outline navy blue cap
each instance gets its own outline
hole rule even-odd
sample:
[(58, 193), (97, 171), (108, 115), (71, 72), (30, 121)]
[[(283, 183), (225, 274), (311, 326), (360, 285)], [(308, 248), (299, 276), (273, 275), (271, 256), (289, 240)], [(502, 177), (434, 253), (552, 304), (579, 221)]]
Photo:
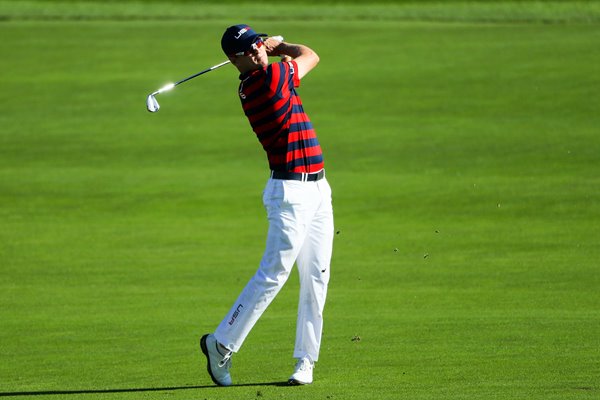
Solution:
[(222, 37), (221, 44), (222, 49), (226, 55), (232, 55), (236, 53), (249, 50), (254, 42), (260, 37), (269, 36), (263, 33), (256, 33), (252, 28), (245, 24), (241, 24), (239, 25), (235, 25), (227, 28)]

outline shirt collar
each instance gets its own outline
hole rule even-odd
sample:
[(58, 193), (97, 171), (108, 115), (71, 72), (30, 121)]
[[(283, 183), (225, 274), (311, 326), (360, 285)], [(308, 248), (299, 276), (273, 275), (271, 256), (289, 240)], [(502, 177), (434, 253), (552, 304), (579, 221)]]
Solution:
[(263, 67), (265, 68), (260, 68), (253, 70), (248, 71), (239, 75), (239, 79), (242, 80), (246, 79), (251, 76), (256, 75), (266, 70), (267, 67)]

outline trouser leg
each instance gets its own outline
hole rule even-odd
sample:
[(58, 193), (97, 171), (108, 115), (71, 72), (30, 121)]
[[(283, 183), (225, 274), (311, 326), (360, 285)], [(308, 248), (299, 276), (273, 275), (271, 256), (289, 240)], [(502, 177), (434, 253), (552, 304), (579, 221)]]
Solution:
[(332, 249), (334, 230), (331, 202), (331, 192), (326, 181), (321, 181), (319, 187), (321, 198), (321, 203), (307, 230), (306, 238), (297, 259), (297, 263), (300, 279), (300, 287), (296, 339), (294, 354), (294, 358), (302, 358), (308, 355), (314, 361), (318, 361), (323, 325), (323, 312), (326, 299), (328, 283), (330, 276), (330, 262), (332, 254)]
[(269, 224), (265, 251), (259, 267), (214, 333), (217, 341), (232, 351), (237, 352), (252, 328), (283, 286), (286, 281), (303, 244), (306, 234), (305, 213), (304, 202), (298, 199), (288, 204), (289, 198), (284, 203), (283, 182), (274, 180), (270, 180), (266, 187), (263, 199), (268, 216)]

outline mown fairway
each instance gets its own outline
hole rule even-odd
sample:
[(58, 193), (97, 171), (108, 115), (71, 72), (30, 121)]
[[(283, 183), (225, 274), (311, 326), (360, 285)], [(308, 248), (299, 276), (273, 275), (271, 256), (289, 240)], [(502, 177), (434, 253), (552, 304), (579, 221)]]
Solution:
[(145, 96), (163, 85), (223, 61), (219, 40), (224, 28), (242, 19), (204, 19), (192, 20), (5, 20), (0, 26), (0, 396), (62, 399), (597, 399), (600, 395), (600, 190), (599, 165), (600, 33), (599, 24), (551, 23), (410, 22), (366, 19), (249, 20), (256, 29), (312, 46), (321, 56), (321, 65), (305, 78), (299, 92), (320, 136), (333, 189), (337, 231), (322, 353), (312, 387), (280, 387), (292, 371), (297, 291), (295, 273), (234, 359), (233, 377), (240, 387), (213, 388), (197, 345), (199, 335), (213, 330), (256, 268), (267, 231), (260, 195), (268, 174), (266, 159), (243, 114), (236, 95), (237, 73), (229, 65), (157, 97), (163, 108), (155, 115), (145, 111)]

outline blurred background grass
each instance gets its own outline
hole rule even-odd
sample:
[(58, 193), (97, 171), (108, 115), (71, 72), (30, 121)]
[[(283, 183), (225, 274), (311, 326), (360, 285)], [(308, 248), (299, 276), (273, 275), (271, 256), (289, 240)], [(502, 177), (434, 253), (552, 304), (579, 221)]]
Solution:
[(600, 18), (600, 3), (592, 0), (558, 1), (497, 1), (491, 0), (469, 1), (401, 1), (393, 0), (372, 2), (360, 1), (310, 1), (296, 0), (283, 2), (244, 2), (228, 0), (218, 2), (208, 1), (181, 0), (170, 2), (157, 0), (143, 1), (73, 1), (25, 0), (21, 1), (0, 0), (0, 19), (173, 19), (209, 19), (213, 18), (272, 19), (281, 21), (314, 20), (334, 20), (353, 19), (476, 22), (573, 22), (597, 22)]

